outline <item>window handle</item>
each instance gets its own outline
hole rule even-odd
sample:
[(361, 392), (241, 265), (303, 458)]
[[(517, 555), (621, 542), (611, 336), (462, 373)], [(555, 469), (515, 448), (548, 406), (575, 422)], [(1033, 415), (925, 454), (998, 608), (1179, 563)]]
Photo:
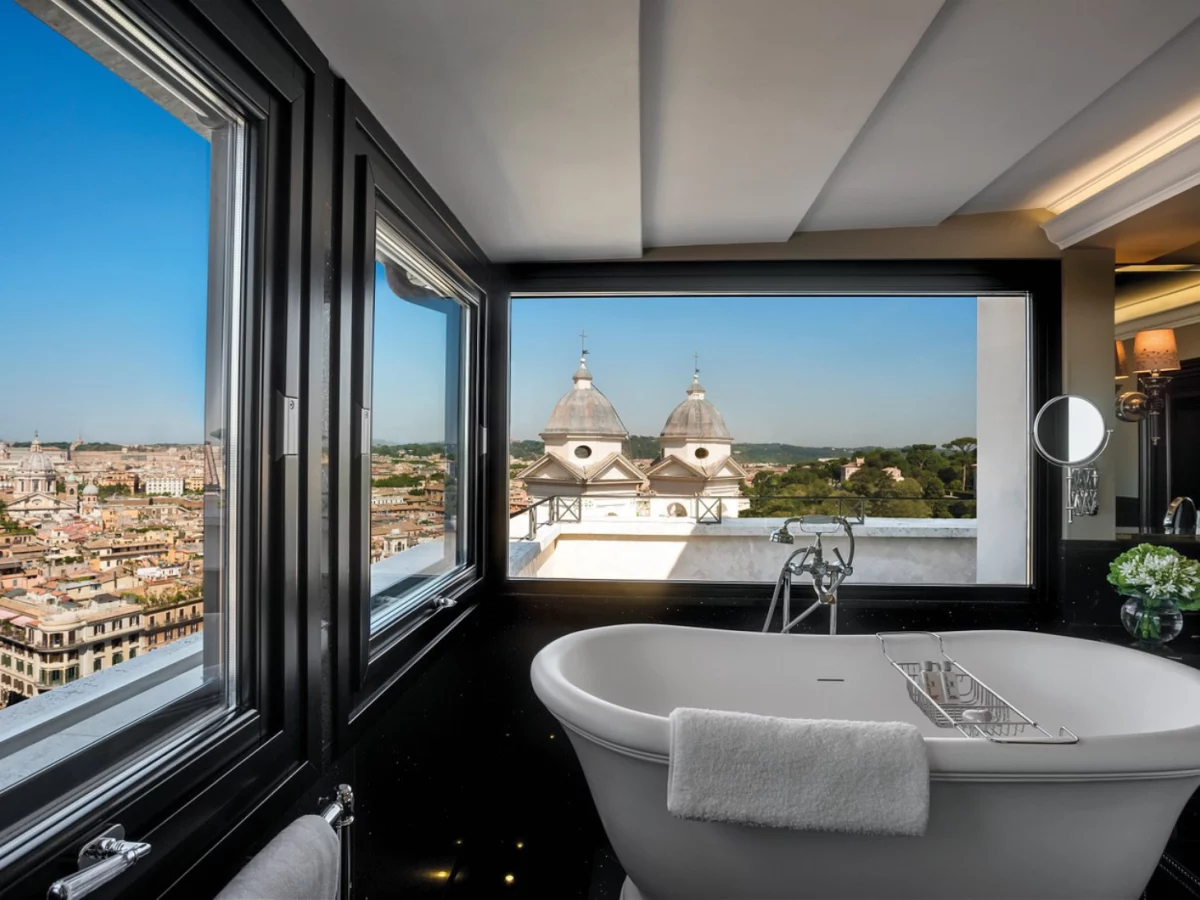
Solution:
[(372, 446), (371, 411), (369, 408), (360, 407), (361, 433), (361, 446), (360, 450), (362, 455), (370, 459)]
[(76, 900), (89, 894), (132, 866), (151, 851), (151, 844), (125, 841), (123, 827), (118, 824), (110, 827), (82, 847), (78, 856), (79, 872), (58, 880), (51, 885), (47, 894), (48, 900)]

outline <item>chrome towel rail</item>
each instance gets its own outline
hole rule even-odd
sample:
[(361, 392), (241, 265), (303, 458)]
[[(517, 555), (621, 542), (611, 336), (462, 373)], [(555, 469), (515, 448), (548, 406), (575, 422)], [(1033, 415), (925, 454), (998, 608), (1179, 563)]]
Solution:
[(331, 826), (338, 831), (354, 822), (354, 797), (352, 788), (347, 784), (339, 784), (335, 790), (334, 798), (319, 815)]

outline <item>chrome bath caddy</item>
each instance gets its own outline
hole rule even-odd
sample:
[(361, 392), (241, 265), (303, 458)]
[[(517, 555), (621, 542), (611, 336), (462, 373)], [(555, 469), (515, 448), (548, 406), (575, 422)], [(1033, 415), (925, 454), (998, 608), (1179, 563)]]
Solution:
[[(906, 680), (909, 697), (931, 722), (939, 728), (955, 728), (965, 737), (1009, 744), (1076, 744), (1079, 737), (1065, 727), (1060, 727), (1056, 737), (1029, 717), (946, 653), (941, 635), (933, 632), (908, 632), (881, 632), (876, 634), (885, 658)], [(938, 658), (914, 662), (898, 662), (888, 651), (888, 639), (922, 635), (937, 641)], [(951, 680), (953, 698), (936, 700), (921, 683), (924, 663), (937, 662), (945, 679)]]

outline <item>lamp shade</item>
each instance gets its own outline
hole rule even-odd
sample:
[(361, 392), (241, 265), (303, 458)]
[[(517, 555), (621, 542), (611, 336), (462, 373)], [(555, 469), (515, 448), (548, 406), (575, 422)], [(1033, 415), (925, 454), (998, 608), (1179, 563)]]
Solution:
[(1129, 374), (1125, 346), (1123, 340), (1115, 340), (1115, 379), (1120, 380), (1128, 378)]
[(1170, 328), (1141, 331), (1135, 335), (1133, 349), (1133, 372), (1157, 372), (1181, 369), (1174, 330)]

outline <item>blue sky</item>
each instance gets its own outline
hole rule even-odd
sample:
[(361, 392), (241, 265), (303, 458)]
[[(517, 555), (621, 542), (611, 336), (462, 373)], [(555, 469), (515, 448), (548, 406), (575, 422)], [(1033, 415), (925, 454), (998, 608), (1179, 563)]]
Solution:
[(589, 362), (597, 386), (614, 404), (630, 433), (656, 436), (673, 407), (686, 397), (696, 351), (707, 396), (722, 412), (735, 440), (816, 446), (901, 445), (920, 442), (939, 443), (976, 432), (976, 301), (975, 297), (621, 297), (617, 298), (517, 298), (512, 302), (512, 437), (535, 440), (558, 398), (571, 387), (571, 376), (578, 363), (581, 328), (588, 332)]
[[(202, 440), (211, 145), (162, 109), (11, 1), (0, 0), (0, 78), (5, 85), (7, 139), (0, 144), (0, 318), (5, 338), (0, 364), (0, 440), (27, 440), (36, 428), (46, 440), (177, 441)], [(737, 439), (816, 445), (936, 443), (975, 431), (975, 302), (973, 298), (701, 298), (517, 299), (513, 304), (512, 435), (535, 438), (578, 363), (578, 331), (587, 328), (596, 385), (611, 398), (631, 432), (655, 435), (689, 383), (693, 352), (698, 351), (704, 383)], [(376, 392), (375, 433), (381, 440), (438, 441), (444, 433), (444, 324), (437, 314), (396, 300), (381, 281), (377, 292), (376, 383), (399, 389)]]
[(0, 361), (0, 440), (28, 440), (36, 428), (46, 440), (70, 439), (80, 432), (89, 440), (197, 442), (202, 439), (207, 268), (210, 143), (11, 1), (0, 0), (0, 83), (5, 84), (5, 139), (0, 143), (0, 311), (4, 338)]
[(384, 266), (376, 262), (373, 394), (373, 439), (380, 442), (422, 442), (441, 443), (445, 441), (446, 348), (446, 317), (436, 311), (398, 299), (388, 286)]

